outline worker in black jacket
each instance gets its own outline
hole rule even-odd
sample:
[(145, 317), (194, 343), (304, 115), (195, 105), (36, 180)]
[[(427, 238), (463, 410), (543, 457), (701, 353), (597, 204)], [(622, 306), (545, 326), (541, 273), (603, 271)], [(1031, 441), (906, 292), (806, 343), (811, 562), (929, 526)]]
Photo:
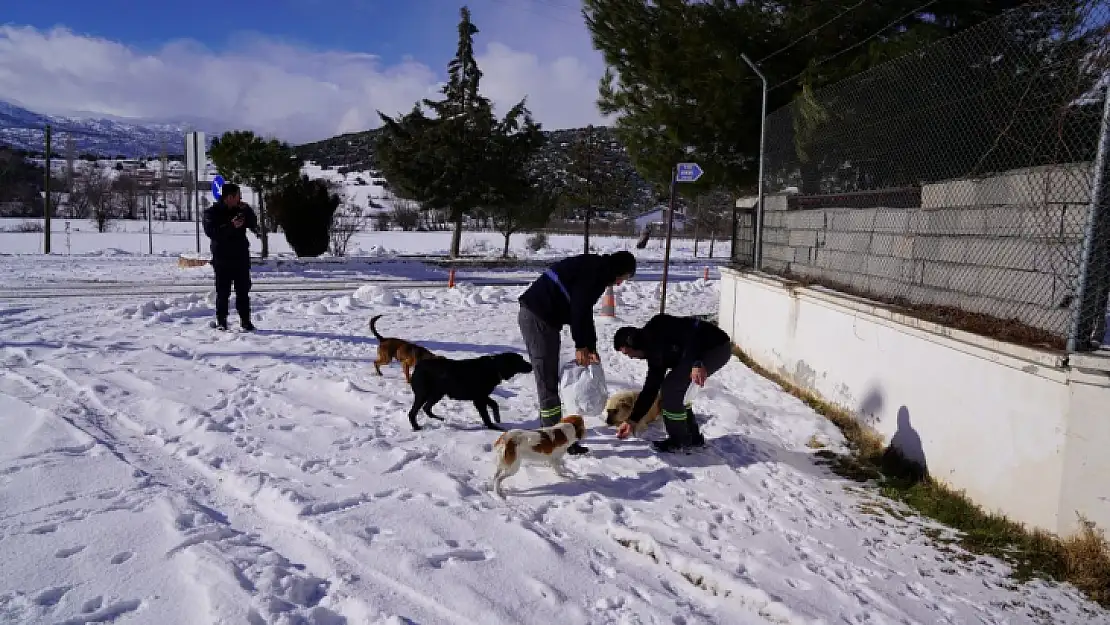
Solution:
[(249, 294), (251, 286), (249, 246), (246, 231), (251, 230), (258, 237), (259, 229), (257, 217), (251, 207), (241, 201), (241, 192), (238, 185), (229, 183), (223, 186), (221, 198), (204, 211), (203, 224), (205, 234), (210, 238), (211, 262), (215, 274), (216, 296), (216, 328), (226, 331), (230, 295), (233, 284), (236, 296), (236, 307), (243, 331), (251, 331), (255, 329), (251, 321)]
[[(607, 287), (620, 284), (635, 275), (636, 259), (629, 251), (602, 255), (584, 254), (566, 258), (554, 264), (532, 283), (519, 298), (520, 306), (518, 322), (534, 372), (539, 399), (541, 423), (545, 427), (557, 424), (561, 419), (561, 401), (558, 391), (560, 336), (563, 325), (569, 325), (576, 350), (575, 361), (582, 367), (598, 361), (593, 309)], [(576, 443), (567, 450), (573, 454), (586, 453), (587, 448)]]
[(705, 443), (690, 405), (684, 405), (685, 396), (691, 382), (703, 387), (707, 378), (725, 365), (731, 357), (731, 342), (729, 336), (714, 324), (689, 317), (680, 317), (658, 313), (642, 328), (627, 326), (618, 329), (614, 337), (614, 348), (630, 357), (646, 360), (648, 365), (647, 377), (634, 405), (629, 422), (622, 423), (617, 432), (619, 438), (626, 438), (647, 412), (662, 388), (661, 412), (668, 437), (664, 440), (653, 442), (654, 447), (661, 452), (672, 452), (692, 446), (700, 447)]

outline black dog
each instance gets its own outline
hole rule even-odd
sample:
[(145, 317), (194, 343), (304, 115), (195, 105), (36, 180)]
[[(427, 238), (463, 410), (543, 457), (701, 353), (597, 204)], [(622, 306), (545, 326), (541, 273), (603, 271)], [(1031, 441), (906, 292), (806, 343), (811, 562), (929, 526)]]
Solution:
[(533, 372), (533, 367), (518, 353), (507, 352), (470, 359), (454, 360), (445, 358), (421, 360), (416, 364), (411, 377), (411, 387), (414, 393), (414, 402), (408, 416), (414, 432), (421, 429), (415, 418), (421, 408), (429, 417), (442, 421), (443, 418), (432, 413), (431, 408), (444, 397), (456, 400), (472, 401), (487, 428), (497, 430), (503, 429), (491, 421), (486, 407), (492, 409), (494, 422), (500, 423), (499, 407), (489, 396), (501, 382), (511, 379), (515, 375)]

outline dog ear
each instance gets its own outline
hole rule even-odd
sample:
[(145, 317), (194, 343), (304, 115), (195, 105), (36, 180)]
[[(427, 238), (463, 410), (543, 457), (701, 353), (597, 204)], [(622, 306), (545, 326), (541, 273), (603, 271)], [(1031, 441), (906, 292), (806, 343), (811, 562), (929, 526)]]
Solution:
[(561, 421), (566, 423), (570, 423), (574, 428), (577, 440), (582, 440), (585, 436), (585, 430), (584, 421), (582, 417), (578, 415), (571, 415), (564, 417)]

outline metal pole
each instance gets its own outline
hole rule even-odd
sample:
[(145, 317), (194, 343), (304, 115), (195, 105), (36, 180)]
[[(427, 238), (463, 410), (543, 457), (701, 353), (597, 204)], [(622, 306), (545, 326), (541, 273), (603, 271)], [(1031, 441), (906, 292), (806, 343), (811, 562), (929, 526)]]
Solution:
[(190, 196), (190, 201), (194, 208), (195, 227), (196, 237), (196, 253), (200, 254), (201, 250), (200, 227), (201, 220), (200, 213), (200, 205), (197, 196), (199, 161), (199, 152), (197, 144), (198, 135), (194, 132), (192, 135), (192, 144), (194, 167), (194, 175), (192, 187), (189, 192)]
[[(1095, 271), (1104, 274), (1108, 269), (1105, 260), (1106, 253), (1104, 249), (1110, 242), (1099, 239), (1107, 236), (1105, 225), (1110, 204), (1110, 174), (1107, 170), (1110, 164), (1110, 89), (1105, 96), (1090, 204), (1084, 234), (1076, 302), (1073, 311), (1066, 343), (1067, 352), (1085, 351), (1090, 348), (1091, 335), (1095, 327), (1101, 327), (1101, 323), (1095, 324), (1094, 315), (1106, 315), (1104, 295), (1110, 276), (1102, 275), (1096, 277), (1091, 275)], [(1096, 262), (1095, 254), (1103, 262)], [(1098, 310), (1100, 302), (1103, 310)]]
[(152, 216), (151, 218), (152, 206), (151, 197), (149, 193), (146, 196), (146, 213), (148, 229), (148, 238), (149, 254), (153, 256), (153, 246), (152, 223)]
[(672, 177), (670, 187), (670, 201), (669, 205), (663, 271), (661, 286), (661, 290), (660, 315), (665, 312), (669, 262), (671, 247), (673, 223), (673, 217), (675, 209), (677, 172), (677, 166), (672, 167)]
[(44, 244), (43, 248), (44, 254), (50, 255), (51, 251), (51, 199), (50, 195), (51, 191), (51, 127), (48, 123), (45, 127), (45, 169), (44, 192)]
[(753, 261), (754, 267), (757, 271), (761, 269), (764, 213), (764, 170), (765, 136), (767, 114), (768, 84), (766, 77), (759, 69), (743, 52), (741, 57), (761, 79), (763, 85), (762, 98), (759, 160), (757, 192), (757, 206), (753, 248)]

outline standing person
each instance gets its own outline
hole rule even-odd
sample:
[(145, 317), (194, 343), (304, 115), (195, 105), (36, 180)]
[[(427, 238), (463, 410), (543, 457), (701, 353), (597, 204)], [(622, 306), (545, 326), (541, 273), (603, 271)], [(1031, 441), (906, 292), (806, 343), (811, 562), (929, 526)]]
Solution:
[[(563, 325), (569, 325), (576, 350), (574, 359), (580, 367), (599, 362), (593, 308), (607, 287), (620, 284), (635, 275), (636, 259), (628, 250), (605, 255), (583, 254), (566, 258), (550, 266), (519, 298), (518, 324), (533, 368), (539, 399), (541, 424), (546, 427), (556, 425), (561, 419), (561, 400), (558, 392), (560, 336)], [(567, 451), (572, 454), (584, 454), (589, 450), (576, 442)]]
[(239, 315), (242, 330), (250, 332), (256, 329), (251, 321), (249, 294), (251, 286), (249, 247), (246, 230), (250, 230), (259, 236), (258, 219), (251, 207), (241, 201), (241, 193), (237, 184), (224, 184), (220, 199), (205, 210), (203, 218), (204, 231), (211, 241), (212, 265), (214, 269), (216, 288), (216, 328), (226, 331), (230, 293), (234, 284), (236, 299), (236, 308)]
[(707, 378), (725, 365), (731, 357), (731, 342), (729, 336), (715, 325), (692, 317), (681, 317), (658, 313), (642, 328), (627, 326), (618, 329), (614, 337), (614, 348), (629, 357), (646, 360), (648, 365), (647, 377), (628, 420), (620, 425), (617, 434), (619, 438), (626, 438), (649, 409), (662, 389), (661, 411), (668, 438), (652, 443), (658, 452), (673, 452), (693, 446), (699, 447), (705, 444), (691, 407), (684, 402), (686, 392), (691, 382), (703, 387)]

